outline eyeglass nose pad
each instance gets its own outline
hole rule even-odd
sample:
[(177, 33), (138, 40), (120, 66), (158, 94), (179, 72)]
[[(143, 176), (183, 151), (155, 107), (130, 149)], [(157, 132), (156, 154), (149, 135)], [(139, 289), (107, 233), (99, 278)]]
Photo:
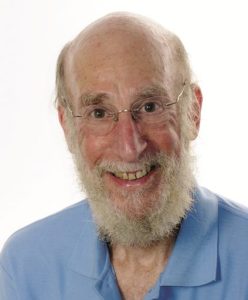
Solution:
[(138, 118), (134, 111), (130, 111), (131, 115), (133, 120), (136, 121)]
[(121, 110), (117, 112), (114, 114), (113, 115), (113, 121), (117, 122), (119, 119), (119, 114), (123, 112), (130, 112), (132, 118), (135, 122), (138, 118), (137, 114), (136, 116), (136, 111), (128, 110), (129, 109), (124, 109), (122, 110)]
[(116, 122), (118, 121), (119, 117), (119, 112), (114, 114), (113, 115), (113, 121)]
[(134, 110), (130, 110), (131, 115), (133, 120), (136, 121), (138, 121), (140, 117), (139, 114), (139, 110), (135, 109)]

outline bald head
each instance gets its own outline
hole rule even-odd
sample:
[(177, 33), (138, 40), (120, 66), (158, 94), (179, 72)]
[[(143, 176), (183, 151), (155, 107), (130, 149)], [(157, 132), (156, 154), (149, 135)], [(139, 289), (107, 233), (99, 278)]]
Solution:
[(72, 97), (72, 90), (71, 81), (75, 81), (74, 75), (78, 72), (86, 74), (84, 77), (89, 76), (88, 69), (93, 69), (97, 72), (98, 67), (113, 63), (117, 68), (125, 59), (127, 65), (135, 65), (138, 60), (144, 62), (139, 64), (145, 68), (149, 68), (162, 76), (166, 73), (165, 84), (173, 89), (179, 84), (186, 80), (190, 82), (191, 73), (186, 53), (181, 41), (176, 36), (159, 25), (144, 17), (127, 13), (112, 13), (96, 21), (85, 28), (74, 40), (67, 44), (62, 51), (58, 60), (57, 73), (57, 100), (58, 104), (65, 105), (63, 98)]

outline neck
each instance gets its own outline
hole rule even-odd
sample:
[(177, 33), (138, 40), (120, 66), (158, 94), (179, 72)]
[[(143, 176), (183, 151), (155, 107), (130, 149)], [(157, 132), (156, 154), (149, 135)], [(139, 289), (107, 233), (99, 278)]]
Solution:
[(114, 266), (116, 262), (117, 263), (122, 263), (129, 264), (133, 266), (142, 266), (146, 267), (153, 266), (156, 261), (156, 265), (165, 265), (171, 253), (176, 239), (176, 235), (175, 235), (163, 240), (155, 243), (151, 245), (146, 247), (134, 246), (125, 246), (117, 244), (112, 245), (110, 249), (111, 259)]
[(117, 281), (123, 299), (143, 299), (148, 290), (155, 284), (166, 265), (176, 240), (176, 235), (160, 241), (150, 246), (145, 247), (133, 246), (125, 246), (117, 244), (111, 245), (110, 252), (112, 264), (115, 270)]

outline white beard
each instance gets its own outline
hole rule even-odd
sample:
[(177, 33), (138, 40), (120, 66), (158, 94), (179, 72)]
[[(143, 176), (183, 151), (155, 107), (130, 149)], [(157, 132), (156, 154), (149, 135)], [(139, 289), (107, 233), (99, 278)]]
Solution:
[[(150, 203), (157, 203), (145, 209), (142, 217), (130, 217), (129, 211), (142, 207), (142, 201), (146, 193), (145, 191), (140, 191), (136, 193), (121, 192), (109, 193), (104, 185), (101, 174), (103, 170), (117, 168), (125, 164), (116, 162), (103, 162), (93, 170), (89, 168), (80, 150), (80, 147), (74, 143), (74, 153), (73, 157), (79, 176), (81, 187), (87, 193), (94, 218), (98, 228), (100, 238), (112, 244), (119, 244), (129, 246), (138, 246), (145, 247), (159, 241), (166, 239), (176, 231), (192, 204), (192, 190), (194, 186), (194, 179), (191, 168), (191, 161), (189, 151), (184, 149), (181, 152), (180, 159), (168, 156), (162, 153), (144, 158), (141, 163), (145, 163), (150, 160), (155, 161), (160, 165), (162, 172), (162, 179), (151, 199)], [(125, 211), (119, 209), (115, 206), (113, 197), (120, 197), (125, 200), (126, 206)]]

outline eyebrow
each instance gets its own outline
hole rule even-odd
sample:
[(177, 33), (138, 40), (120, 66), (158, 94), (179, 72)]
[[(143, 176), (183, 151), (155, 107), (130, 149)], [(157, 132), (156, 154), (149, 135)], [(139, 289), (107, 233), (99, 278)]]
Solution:
[[(155, 85), (151, 85), (144, 88), (142, 88), (135, 93), (133, 98), (137, 100), (139, 99), (152, 97), (153, 96), (163, 96), (169, 99), (169, 95), (167, 91), (164, 86), (157, 85), (153, 84)], [(101, 93), (88, 92), (84, 93), (80, 96), (80, 102), (83, 106), (87, 106), (101, 104), (110, 99), (109, 95), (106, 93)]]
[(146, 98), (154, 96), (166, 96), (164, 97), (169, 98), (169, 95), (167, 91), (164, 86), (156, 85), (155, 84), (144, 88), (143, 88), (136, 93), (136, 97), (139, 98)]
[(98, 93), (88, 92), (90, 93), (85, 93), (80, 96), (80, 101), (83, 106), (87, 106), (99, 104), (105, 102), (103, 101), (109, 99), (109, 96), (105, 93)]

